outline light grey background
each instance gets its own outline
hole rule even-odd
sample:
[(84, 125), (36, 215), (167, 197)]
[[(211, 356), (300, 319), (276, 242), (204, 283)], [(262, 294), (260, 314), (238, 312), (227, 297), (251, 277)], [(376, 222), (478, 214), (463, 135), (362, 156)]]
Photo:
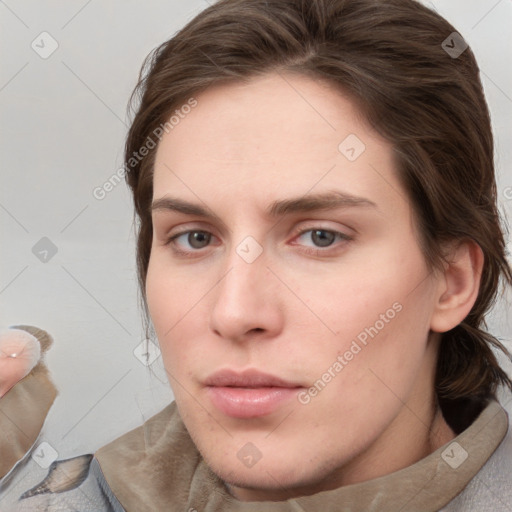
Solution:
[[(0, 204), (1, 246), (0, 275), (0, 327), (28, 323), (46, 329), (56, 340), (46, 359), (60, 393), (49, 415), (43, 438), (57, 450), (60, 458), (91, 451), (139, 424), (172, 400), (160, 357), (148, 369), (132, 353), (144, 337), (137, 296), (131, 198), (123, 181), (102, 200), (94, 199), (93, 190), (107, 181), (121, 166), (126, 125), (125, 107), (145, 55), (208, 5), (204, 0), (104, 1), (75, 0), (66, 2), (31, 0), (23, 2), (0, 1), (0, 106), (1, 118), (0, 159), (1, 173)], [(502, 209), (510, 218), (512, 210), (512, 135), (509, 123), (512, 116), (512, 2), (505, 0), (443, 0), (427, 2), (452, 22), (474, 50), (480, 64), (496, 137), (498, 184)], [(502, 300), (490, 319), (490, 328), (512, 348), (512, 326), (509, 300)], [(38, 259), (31, 249), (43, 237), (48, 237), (59, 250), (46, 264)], [(40, 33), (47, 32), (58, 42), (58, 49), (45, 60), (30, 45), (41, 40)]]

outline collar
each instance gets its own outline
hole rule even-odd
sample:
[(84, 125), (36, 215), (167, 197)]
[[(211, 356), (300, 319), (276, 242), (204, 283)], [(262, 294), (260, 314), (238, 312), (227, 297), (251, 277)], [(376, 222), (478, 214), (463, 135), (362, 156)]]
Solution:
[(395, 512), (399, 510), (413, 510), (425, 512), (436, 512), (459, 494), (484, 465), (505, 437), (508, 427), (508, 415), (497, 401), (492, 400), (469, 427), (453, 440), (411, 466), (376, 479), (290, 500), (277, 502), (242, 502), (230, 495), (222, 482), (208, 467), (196, 448), (181, 419), (175, 401), (143, 424), (100, 449), (95, 456), (111, 489), (126, 511), (187, 510), (245, 512), (303, 512), (313, 510), (328, 512), (339, 511), (342, 504), (345, 512)]

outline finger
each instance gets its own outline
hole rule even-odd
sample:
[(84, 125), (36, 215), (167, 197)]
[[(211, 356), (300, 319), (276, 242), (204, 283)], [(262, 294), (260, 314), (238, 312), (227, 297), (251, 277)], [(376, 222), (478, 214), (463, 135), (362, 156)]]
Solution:
[(41, 348), (39, 342), (36, 337), (23, 330), (17, 329), (8, 329), (0, 332), (0, 398), (19, 381), (26, 376), (39, 361), (41, 353)]

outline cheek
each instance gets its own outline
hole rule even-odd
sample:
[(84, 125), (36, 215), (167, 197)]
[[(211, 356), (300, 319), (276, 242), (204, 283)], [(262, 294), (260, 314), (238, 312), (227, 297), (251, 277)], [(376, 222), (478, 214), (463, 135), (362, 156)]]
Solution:
[[(405, 305), (413, 301), (421, 301), (423, 297), (413, 293), (414, 283), (418, 283), (425, 277), (422, 265), (415, 262), (404, 261), (392, 256), (388, 258), (381, 252), (379, 257), (367, 262), (362, 259), (354, 264), (341, 265), (331, 270), (312, 273), (305, 273), (299, 278), (290, 271), (286, 278), (286, 283), (291, 283), (294, 290), (306, 306), (297, 321), (307, 320), (310, 330), (321, 332), (329, 337), (338, 337), (344, 339), (351, 339), (368, 330), (389, 331), (389, 325), (400, 323), (405, 315), (399, 314)], [(424, 310), (419, 309), (417, 317), (421, 317)], [(413, 317), (415, 311), (408, 311)]]
[(160, 340), (165, 339), (159, 335), (169, 333), (177, 323), (179, 319), (183, 317), (186, 311), (185, 307), (187, 302), (190, 288), (186, 286), (185, 282), (181, 283), (179, 271), (165, 263), (165, 255), (159, 254), (153, 255), (154, 249), (152, 249), (152, 255), (149, 262), (146, 280), (146, 293), (149, 311)]
[(146, 280), (146, 292), (148, 308), (160, 347), (165, 367), (171, 377), (178, 374), (176, 370), (190, 367), (179, 362), (189, 354), (190, 346), (182, 341), (193, 337), (198, 318), (195, 309), (201, 297), (200, 290), (196, 290), (191, 284), (190, 276), (184, 276), (177, 270), (166, 265), (164, 260), (154, 258), (150, 260)]
[(432, 288), (421, 252), (412, 248), (407, 253), (391, 248), (386, 251), (383, 246), (381, 251), (374, 251), (370, 258), (362, 257), (350, 266), (350, 272), (342, 270), (330, 275), (304, 276), (298, 295), (307, 297), (307, 305), (317, 318), (309, 313), (302, 326), (303, 332), (310, 332), (304, 339), (312, 339), (315, 343), (306, 348), (309, 366), (314, 366), (317, 375), (311, 376), (317, 378), (334, 364), (338, 356), (342, 356), (344, 366), (350, 366), (351, 382), (357, 382), (366, 377), (371, 366), (382, 371), (387, 379), (393, 380), (396, 373), (407, 374), (410, 367), (399, 369), (410, 360), (413, 366), (422, 357), (427, 340), (432, 309)]
[[(359, 293), (331, 295), (338, 304), (343, 304), (342, 310), (332, 307), (331, 323), (336, 326), (338, 334), (327, 340), (321, 339), (318, 348), (308, 358), (316, 370), (312, 378), (322, 388), (324, 381), (328, 383), (315, 400), (318, 408), (330, 410), (333, 419), (353, 414), (354, 421), (353, 426), (360, 426), (354, 417), (370, 421), (371, 417), (389, 417), (390, 411), (406, 401), (419, 374), (425, 357), (429, 331), (430, 301), (431, 290), (427, 280), (415, 288), (411, 285), (413, 276), (416, 282), (420, 282), (421, 268), (411, 267), (383, 275), (371, 274), (371, 281), (375, 286), (361, 289)], [(329, 372), (336, 376), (332, 380)]]

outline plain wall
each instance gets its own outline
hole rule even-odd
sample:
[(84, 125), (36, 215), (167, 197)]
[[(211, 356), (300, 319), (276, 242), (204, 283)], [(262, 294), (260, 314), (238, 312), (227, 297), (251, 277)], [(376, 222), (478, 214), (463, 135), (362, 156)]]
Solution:
[[(150, 417), (173, 398), (159, 357), (148, 370), (132, 353), (144, 338), (137, 294), (131, 196), (123, 181), (101, 200), (94, 198), (93, 189), (103, 185), (122, 165), (127, 100), (136, 81), (141, 63), (149, 51), (169, 37), (208, 4), (203, 0), (141, 2), (114, 0), (106, 2), (71, 1), (67, 2), (28, 0), (24, 2), (0, 2), (0, 51), (1, 173), (0, 204), (1, 251), (0, 270), (0, 327), (26, 323), (46, 329), (56, 340), (46, 359), (60, 393), (45, 425), (44, 437), (59, 453), (60, 459), (95, 449)], [(452, 22), (474, 50), (480, 64), (496, 138), (496, 156), (500, 202), (504, 215), (512, 216), (512, 136), (509, 123), (512, 116), (512, 3), (507, 1), (447, 0), (428, 2)], [(512, 323), (507, 302), (502, 300), (490, 318), (490, 329), (512, 348)], [(44, 30), (58, 42), (58, 50), (43, 60), (30, 46)], [(46, 236), (58, 251), (48, 262), (41, 262), (32, 252), (35, 244)], [(51, 48), (48, 38), (43, 48)]]

